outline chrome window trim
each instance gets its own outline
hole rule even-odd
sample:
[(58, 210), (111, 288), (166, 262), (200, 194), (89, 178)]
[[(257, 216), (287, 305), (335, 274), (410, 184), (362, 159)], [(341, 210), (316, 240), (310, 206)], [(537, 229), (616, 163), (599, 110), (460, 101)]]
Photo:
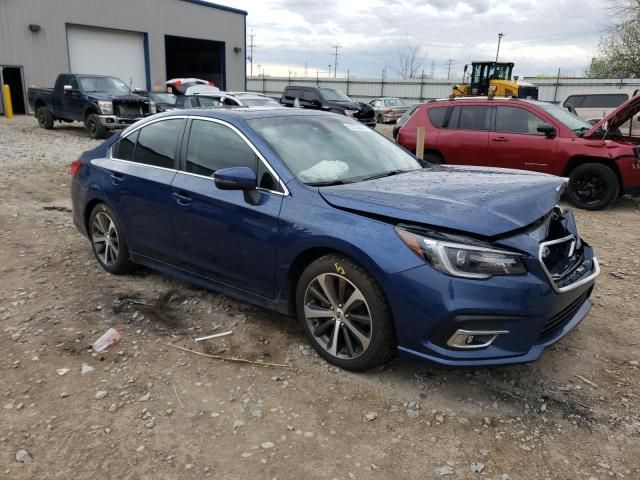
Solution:
[(600, 274), (600, 269), (597, 257), (593, 256), (593, 272), (589, 275), (567, 286), (558, 288), (551, 274), (544, 263), (543, 256), (544, 248), (549, 245), (555, 245), (561, 243), (567, 242), (571, 240), (572, 242), (570, 249), (570, 253), (574, 252), (577, 241), (575, 234), (572, 234), (565, 237), (558, 239), (540, 243), (539, 250), (539, 261), (552, 287), (556, 293), (564, 293), (572, 290), (592, 281), (594, 279)]
[(118, 141), (109, 147), (108, 155), (108, 159), (143, 166), (182, 173), (188, 175), (204, 178), (214, 181), (213, 177), (196, 174), (182, 170), (156, 166), (128, 160), (120, 159), (112, 156), (112, 151), (113, 145), (142, 128), (157, 122), (175, 119), (192, 119), (208, 121), (222, 125), (229, 128), (237, 134), (253, 151), (281, 187), (283, 191), (282, 192), (261, 188), (257, 188), (257, 190), (268, 192), (278, 195), (289, 196), (290, 193), (285, 184), (280, 177), (253, 144), (239, 129), (225, 121), (209, 117), (189, 115), (177, 115), (151, 120), (140, 125), (136, 125), (135, 128), (125, 129)]

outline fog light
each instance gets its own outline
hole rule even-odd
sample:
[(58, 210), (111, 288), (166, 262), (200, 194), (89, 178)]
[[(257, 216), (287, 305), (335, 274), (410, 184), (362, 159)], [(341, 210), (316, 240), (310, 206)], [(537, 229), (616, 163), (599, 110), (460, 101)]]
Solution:
[(498, 335), (509, 334), (509, 330), (470, 330), (458, 329), (449, 339), (447, 342), (448, 347), (460, 349), (478, 349), (485, 348), (491, 345), (497, 337)]

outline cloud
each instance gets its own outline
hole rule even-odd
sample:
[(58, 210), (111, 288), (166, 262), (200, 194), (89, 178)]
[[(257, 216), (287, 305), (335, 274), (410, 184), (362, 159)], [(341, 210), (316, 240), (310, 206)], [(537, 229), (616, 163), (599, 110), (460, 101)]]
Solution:
[(461, 74), (463, 65), (472, 61), (495, 58), (498, 32), (506, 33), (501, 48), (501, 59), (515, 61), (517, 74), (524, 75), (557, 72), (558, 67), (575, 74), (581, 72), (590, 61), (600, 36), (607, 24), (606, 5), (600, 0), (574, 0), (422, 0), (352, 0), (348, 2), (337, 0), (216, 0), (249, 11), (248, 26), (256, 32), (255, 63), (266, 65), (287, 65), (300, 68), (306, 63), (311, 68), (325, 69), (334, 62), (332, 45), (340, 45), (339, 72), (349, 69), (352, 75), (378, 77), (385, 66), (390, 73), (397, 62), (398, 52), (408, 42), (422, 46), (426, 54), (425, 71), (430, 74), (432, 61), (438, 76), (446, 76), (448, 59), (454, 59), (453, 73)]

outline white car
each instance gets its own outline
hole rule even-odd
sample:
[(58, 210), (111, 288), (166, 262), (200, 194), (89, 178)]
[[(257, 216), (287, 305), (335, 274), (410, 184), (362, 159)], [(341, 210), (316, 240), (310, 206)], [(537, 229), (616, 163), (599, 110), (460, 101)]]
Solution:
[(164, 84), (167, 91), (174, 94), (191, 95), (199, 93), (211, 93), (220, 92), (220, 89), (211, 81), (195, 78), (175, 78), (166, 81)]
[(220, 100), (225, 105), (229, 105), (253, 107), (267, 107), (284, 108), (280, 103), (273, 99), (262, 94), (250, 92), (229, 92), (219, 91), (214, 93), (202, 92), (197, 92), (193, 95), (199, 96), (214, 97)]

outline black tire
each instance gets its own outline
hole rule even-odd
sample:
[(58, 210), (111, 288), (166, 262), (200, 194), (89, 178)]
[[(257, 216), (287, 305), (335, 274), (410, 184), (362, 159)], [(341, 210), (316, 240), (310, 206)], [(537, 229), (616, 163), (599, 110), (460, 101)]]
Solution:
[(47, 107), (41, 106), (36, 111), (36, 118), (40, 127), (51, 131), (54, 127), (54, 120), (53, 116)]
[[(328, 362), (347, 370), (356, 371), (368, 370), (393, 358), (397, 351), (395, 332), (391, 312), (382, 290), (375, 280), (364, 268), (345, 256), (334, 254), (330, 254), (317, 259), (306, 268), (300, 277), (296, 289), (296, 310), (298, 318), (314, 349)], [(356, 291), (362, 295), (363, 301), (354, 301), (351, 306), (338, 304), (340, 308), (330, 308), (333, 318), (323, 317), (324, 322), (316, 318), (307, 318), (305, 311), (315, 303), (319, 297), (312, 293), (320, 284), (316, 283), (319, 276), (331, 278), (334, 286), (333, 293), (340, 299), (340, 292), (347, 298), (351, 297)], [(366, 348), (352, 333), (354, 326), (358, 327), (359, 334), (368, 339)], [(336, 339), (336, 346), (337, 355), (330, 353), (330, 338)], [(326, 332), (327, 344), (323, 345), (323, 338), (317, 333), (321, 330)], [(369, 324), (362, 323), (363, 319), (368, 319)], [(350, 335), (355, 343), (347, 339)], [(321, 306), (317, 305), (318, 309), (322, 310)]]
[(577, 207), (586, 210), (599, 210), (605, 208), (619, 196), (620, 187), (617, 175), (613, 170), (605, 165), (597, 163), (587, 163), (578, 166), (569, 173), (569, 183), (566, 194), (570, 202)]
[[(117, 275), (126, 273), (130, 271), (133, 265), (131, 261), (128, 248), (121, 225), (112, 210), (105, 203), (100, 203), (94, 207), (90, 215), (87, 229), (92, 248), (95, 256), (102, 268), (108, 272)], [(110, 228), (106, 228), (105, 223), (101, 221), (104, 217), (108, 218), (115, 228), (115, 240)], [(110, 235), (103, 235), (111, 237), (108, 243), (99, 242), (99, 235), (106, 232)], [(117, 251), (114, 259), (113, 248), (111, 248), (109, 253), (105, 253), (109, 246), (114, 247)]]
[(86, 116), (84, 123), (85, 129), (90, 137), (90, 138), (97, 139), (102, 139), (106, 138), (108, 130), (101, 124), (96, 114), (90, 114)]
[(444, 163), (444, 159), (443, 158), (439, 153), (435, 152), (425, 152), (424, 155), (424, 160), (432, 164), (434, 164), (439, 165)]

